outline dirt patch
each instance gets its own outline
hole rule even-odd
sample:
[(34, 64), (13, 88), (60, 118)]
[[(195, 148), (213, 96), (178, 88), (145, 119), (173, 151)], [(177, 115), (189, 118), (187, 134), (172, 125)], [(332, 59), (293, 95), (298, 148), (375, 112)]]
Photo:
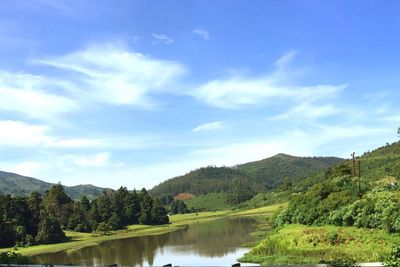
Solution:
[(175, 200), (183, 200), (190, 199), (195, 197), (195, 195), (188, 193), (180, 193), (175, 196), (174, 197)]

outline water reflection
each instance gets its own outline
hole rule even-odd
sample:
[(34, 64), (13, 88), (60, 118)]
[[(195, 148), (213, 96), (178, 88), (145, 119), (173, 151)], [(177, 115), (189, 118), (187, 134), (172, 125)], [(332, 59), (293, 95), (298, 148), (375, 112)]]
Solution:
[(237, 258), (244, 254), (247, 250), (239, 246), (251, 240), (250, 234), (254, 221), (248, 218), (225, 218), (223, 219), (190, 225), (187, 229), (170, 233), (160, 235), (139, 237), (109, 241), (103, 243), (97, 246), (85, 248), (77, 250), (37, 256), (33, 258), (37, 263), (66, 264), (71, 263), (77, 265), (96, 266), (116, 263), (120, 266), (144, 266), (151, 265), (160, 266), (170, 262), (176, 265), (186, 266), (193, 265), (213, 266), (220, 265), (229, 265), (235, 262)]

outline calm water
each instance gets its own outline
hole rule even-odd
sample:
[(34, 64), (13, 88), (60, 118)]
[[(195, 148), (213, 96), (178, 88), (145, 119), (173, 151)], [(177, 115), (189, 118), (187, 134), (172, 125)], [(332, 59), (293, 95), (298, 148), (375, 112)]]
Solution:
[(252, 240), (250, 234), (253, 229), (254, 220), (247, 218), (225, 218), (223, 219), (190, 225), (187, 229), (165, 234), (153, 236), (136, 237), (127, 239), (108, 241), (96, 246), (73, 251), (40, 255), (33, 258), (37, 263), (66, 264), (71, 263), (75, 265), (89, 265), (94, 266), (114, 264), (115, 263), (121, 266), (160, 266), (170, 263), (181, 266), (229, 266), (237, 261), (236, 260), (249, 250), (239, 246)]

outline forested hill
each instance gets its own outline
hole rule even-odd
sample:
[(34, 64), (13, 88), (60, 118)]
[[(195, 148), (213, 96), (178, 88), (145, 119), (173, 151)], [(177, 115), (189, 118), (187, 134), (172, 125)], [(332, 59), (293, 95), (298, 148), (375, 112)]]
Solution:
[(285, 154), (277, 154), (275, 156), (258, 161), (251, 162), (236, 166), (235, 168), (253, 178), (258, 182), (265, 184), (267, 188), (274, 188), (280, 185), (286, 176), (292, 183), (296, 181), (320, 171), (325, 170), (343, 161), (343, 159), (335, 157), (297, 157)]
[(325, 177), (318, 182), (314, 178), (314, 184), (309, 187), (294, 186), (291, 190), (296, 190), (289, 202), (289, 206), (278, 215), (275, 222), (277, 226), (293, 223), (311, 225), (318, 225), (331, 224), (339, 226), (351, 226), (384, 229), (390, 232), (400, 233), (400, 206), (399, 195), (400, 187), (398, 183), (400, 176), (400, 141), (379, 148), (371, 152), (367, 152), (355, 161), (355, 168), (350, 160), (344, 162), (325, 172)]
[[(0, 171), (0, 194), (7, 195), (22, 195), (20, 196), (28, 195), (34, 191), (36, 191), (42, 194), (47, 190), (49, 190), (54, 184), (45, 182), (41, 180), (12, 173)], [(98, 197), (105, 190), (111, 190), (107, 189), (98, 187), (91, 185), (78, 185), (69, 187), (68, 186), (64, 186), (66, 194), (73, 199), (78, 199), (82, 196), (85, 195), (90, 199)]]
[(250, 189), (254, 192), (263, 192), (277, 187), (281, 185), (284, 179), (294, 182), (295, 181), (340, 163), (343, 159), (332, 157), (296, 157), (283, 154), (279, 154), (269, 158), (232, 167), (207, 167), (198, 169), (181, 176), (170, 179), (154, 187), (150, 192), (153, 196), (171, 195), (175, 195), (182, 192), (186, 192), (194, 194), (204, 194), (212, 192), (231, 192), (235, 186), (242, 186)]

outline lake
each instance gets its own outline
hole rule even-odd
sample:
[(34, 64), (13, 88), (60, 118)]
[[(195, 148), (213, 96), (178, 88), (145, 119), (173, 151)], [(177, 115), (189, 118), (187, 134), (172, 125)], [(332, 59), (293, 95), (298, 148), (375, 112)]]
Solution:
[(246, 243), (252, 241), (250, 234), (254, 229), (254, 225), (255, 221), (253, 219), (236, 217), (237, 218), (225, 218), (211, 221), (192, 224), (185, 229), (169, 233), (158, 235), (137, 237), (108, 241), (96, 246), (81, 249), (49, 254), (34, 256), (33, 259), (36, 263), (45, 264), (68, 264), (92, 266), (101, 266), (113, 264), (118, 264), (118, 266), (161, 266), (170, 263), (173, 265), (186, 266), (229, 266), (237, 262), (237, 258), (241, 257), (248, 249), (240, 246)]

